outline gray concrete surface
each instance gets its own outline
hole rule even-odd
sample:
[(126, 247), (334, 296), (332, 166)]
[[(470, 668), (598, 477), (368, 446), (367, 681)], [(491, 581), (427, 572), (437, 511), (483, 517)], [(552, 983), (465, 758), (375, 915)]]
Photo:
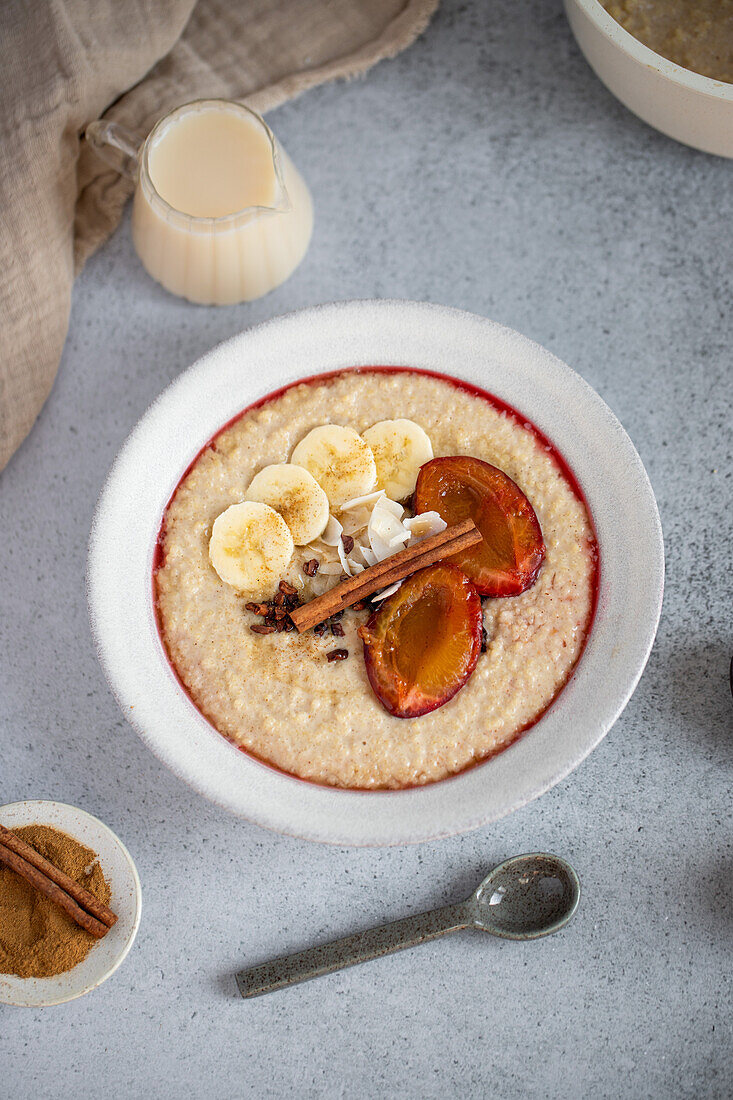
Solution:
[[(1, 801), (50, 796), (80, 805), (105, 819), (130, 846), (144, 884), (144, 918), (135, 949), (112, 981), (79, 1002), (40, 1012), (0, 1007), (0, 1095), (17, 1098), (118, 1097), (724, 1097), (732, 1093), (731, 1008), (733, 853), (731, 846), (731, 510), (731, 164), (691, 151), (655, 133), (626, 112), (593, 77), (571, 38), (558, 0), (445, 2), (427, 34), (410, 51), (355, 83), (320, 89), (272, 114), (271, 122), (312, 186), (318, 214), (313, 246), (295, 278), (262, 302), (223, 310), (196, 308), (168, 296), (144, 275), (133, 254), (127, 221), (88, 266), (75, 290), (69, 337), (55, 389), (31, 436), (0, 479)], [(87, 625), (84, 588), (85, 546), (94, 504), (109, 465), (130, 428), (164, 385), (209, 347), (255, 322), (313, 302), (361, 296), (400, 296), (446, 303), (488, 315), (539, 340), (581, 372), (618, 414), (642, 454), (658, 498), (666, 537), (668, 583), (658, 640), (638, 691), (607, 739), (575, 773), (544, 797), (498, 824), (463, 837), (403, 850), (335, 850), (268, 834), (211, 806), (165, 770), (125, 725), (96, 662)], [(525, 946), (464, 934), (250, 1003), (237, 1000), (231, 972), (243, 965), (462, 896), (490, 865), (517, 851), (545, 848), (572, 859), (585, 887), (578, 917), (561, 935)]]

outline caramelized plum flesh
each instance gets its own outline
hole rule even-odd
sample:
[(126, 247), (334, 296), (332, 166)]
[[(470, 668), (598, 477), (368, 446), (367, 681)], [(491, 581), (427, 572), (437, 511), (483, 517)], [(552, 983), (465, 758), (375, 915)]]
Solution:
[(484, 542), (453, 557), (449, 560), (466, 574), (482, 596), (501, 597), (519, 595), (535, 582), (545, 556), (543, 536), (535, 512), (526, 496), (511, 478), (498, 468), (471, 456), (455, 456), (434, 459), (421, 466), (413, 499), (416, 513), (434, 510), (450, 525), (471, 517), (481, 532)]
[(360, 629), (368, 678), (377, 697), (389, 713), (400, 718), (418, 717), (447, 703), (464, 685), (475, 668), (481, 650), (482, 614), (480, 599), (475, 587), (460, 570), (446, 563), (438, 563), (417, 572), (405, 580), (398, 591), (385, 600), (366, 625)]

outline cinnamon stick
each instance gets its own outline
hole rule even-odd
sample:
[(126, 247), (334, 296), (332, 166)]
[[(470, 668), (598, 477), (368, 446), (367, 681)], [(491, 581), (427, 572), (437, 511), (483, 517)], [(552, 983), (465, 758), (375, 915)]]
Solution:
[(337, 585), (324, 594), (292, 610), (289, 615), (297, 629), (301, 633), (379, 590), (425, 567), (476, 545), (482, 540), (481, 533), (471, 519), (467, 519), (413, 546), (405, 549)]
[(84, 929), (97, 938), (101, 938), (107, 934), (109, 927), (97, 919), (76, 903), (72, 897), (36, 867), (0, 842), (0, 862), (5, 864), (28, 881), (36, 890), (44, 895), (66, 912), (68, 916)]
[(117, 920), (116, 914), (93, 894), (74, 879), (67, 875), (9, 829), (0, 824), (0, 847), (4, 846), (14, 852), (37, 869), (66, 893), (94, 918), (108, 927), (112, 927)]

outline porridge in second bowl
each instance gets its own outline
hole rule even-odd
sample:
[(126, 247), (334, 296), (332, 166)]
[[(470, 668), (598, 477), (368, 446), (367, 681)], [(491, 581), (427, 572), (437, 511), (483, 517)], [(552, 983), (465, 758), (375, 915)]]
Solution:
[[(596, 587), (597, 552), (591, 520), (570, 475), (548, 442), (514, 411), (465, 385), (423, 371), (375, 368), (346, 371), (298, 384), (246, 410), (205, 448), (182, 479), (164, 515), (154, 580), (158, 625), (171, 662), (195, 705), (219, 732), (256, 757), (300, 778), (337, 787), (363, 789), (402, 788), (440, 780), (498, 753), (540, 717), (564, 686), (582, 652), (592, 618)], [(402, 580), (376, 591), (376, 582), (403, 554), (420, 565), (402, 567)], [(310, 625), (309, 617), (344, 589), (352, 589), (343, 607)], [(424, 550), (454, 537), (472, 540), (443, 559)], [(370, 595), (354, 601), (360, 584)]]
[(601, 0), (602, 4), (623, 28), (656, 53), (689, 70), (716, 80), (733, 83), (733, 0)]

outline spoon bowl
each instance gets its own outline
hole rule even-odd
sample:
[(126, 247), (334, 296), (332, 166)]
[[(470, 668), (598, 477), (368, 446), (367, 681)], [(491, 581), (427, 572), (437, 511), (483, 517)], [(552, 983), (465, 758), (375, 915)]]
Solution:
[(562, 928), (574, 915), (580, 900), (580, 884), (577, 874), (569, 864), (559, 857), (546, 853), (532, 853), (513, 857), (493, 869), (482, 882), (469, 900), (473, 911), (473, 926), (500, 937), (515, 940), (530, 940), (550, 934)]

